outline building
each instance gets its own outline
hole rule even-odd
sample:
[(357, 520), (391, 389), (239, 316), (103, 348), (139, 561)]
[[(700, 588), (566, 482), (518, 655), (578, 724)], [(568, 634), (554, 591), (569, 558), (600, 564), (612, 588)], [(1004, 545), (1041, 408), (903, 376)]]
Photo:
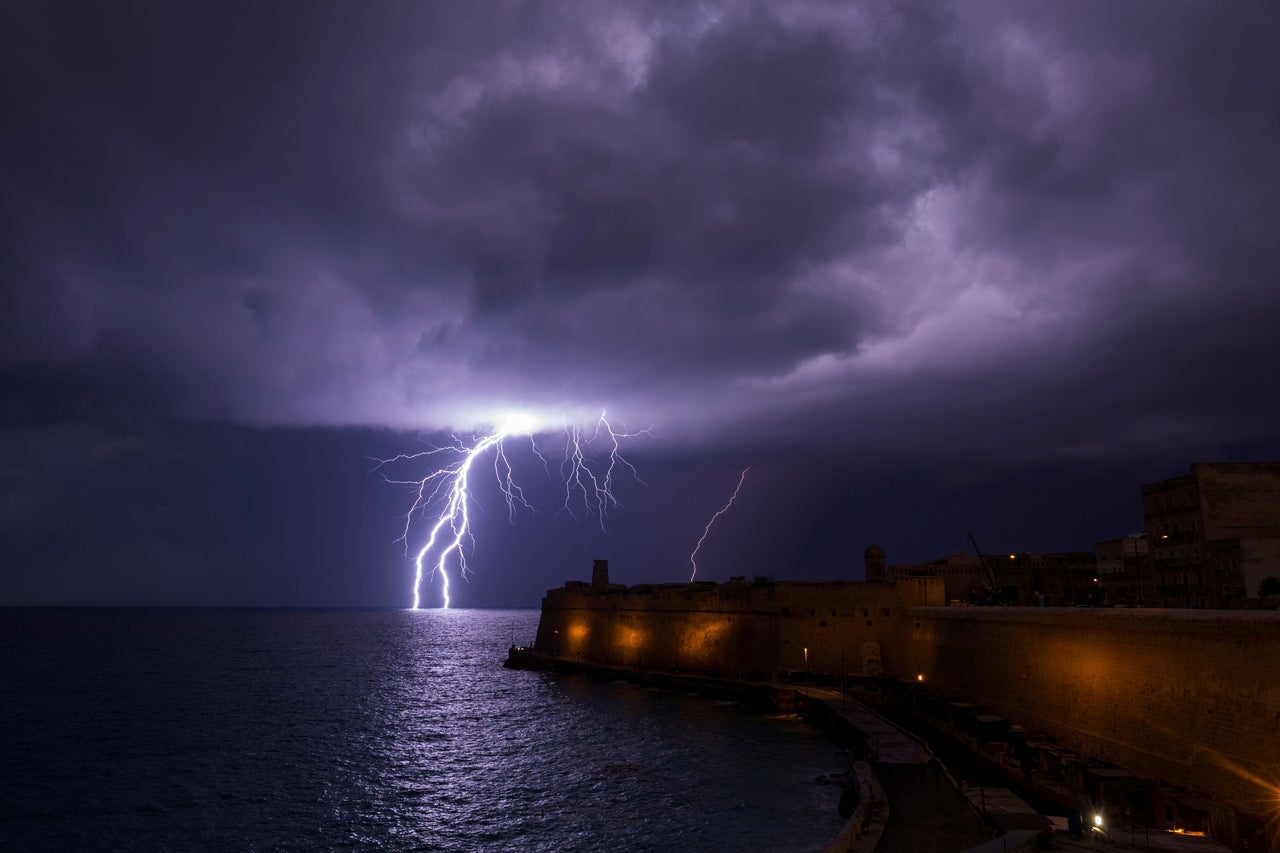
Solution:
[(1257, 598), (1257, 587), (1267, 576), (1280, 575), (1280, 463), (1196, 463), (1186, 474), (1142, 486), (1143, 509), (1152, 562), (1155, 605), (1166, 606), (1233, 608), (1247, 606)]
[(1012, 553), (997, 559), (997, 576), (1004, 588), (1017, 587), (1019, 597), (1014, 601), (1006, 596), (1010, 604), (1053, 606), (1094, 605), (1103, 603), (1103, 592), (1100, 585), (1095, 551), (1039, 553), (1032, 552)]
[(1095, 543), (1096, 570), (1098, 581), (1104, 591), (1106, 604), (1136, 606), (1152, 606), (1154, 593), (1148, 538), (1145, 533), (1134, 533), (1121, 538)]
[(890, 577), (939, 577), (944, 580), (947, 600), (956, 603), (1060, 606), (1099, 603), (1099, 583), (1094, 552), (1035, 553), (1031, 552), (989, 555), (984, 558), (969, 555), (962, 549), (959, 553), (919, 564), (895, 564), (890, 567)]
[(1220, 595), (1226, 599), (1243, 599), (1247, 605), (1261, 597), (1260, 588), (1268, 577), (1280, 578), (1280, 537), (1264, 538), (1238, 538), (1214, 540), (1207, 543), (1208, 563), (1209, 574), (1217, 581), (1221, 581)]
[(989, 561), (985, 568), (981, 558), (967, 554), (962, 548), (958, 554), (945, 556), (925, 563), (915, 564), (894, 564), (889, 567), (889, 576), (893, 578), (911, 578), (930, 577), (943, 578), (946, 596), (947, 602), (982, 604), (982, 591), (992, 587)]

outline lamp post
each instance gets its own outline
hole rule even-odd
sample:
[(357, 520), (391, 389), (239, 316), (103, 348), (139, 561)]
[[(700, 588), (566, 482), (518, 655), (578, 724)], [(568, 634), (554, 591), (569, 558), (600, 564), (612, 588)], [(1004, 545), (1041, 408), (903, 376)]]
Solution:
[(985, 800), (985, 787), (984, 782), (981, 749), (981, 743), (979, 743), (978, 750), (977, 772), (980, 791), (981, 809), (981, 813), (983, 824), (984, 838), (987, 831), (987, 814)]
[(842, 714), (847, 714), (847, 678), (845, 662), (845, 653), (843, 649), (841, 651), (841, 679), (840, 683), (842, 702)]
[(803, 652), (804, 652), (805, 672), (805, 695), (808, 696), (809, 678), (809, 672), (808, 651), (807, 647), (804, 647)]

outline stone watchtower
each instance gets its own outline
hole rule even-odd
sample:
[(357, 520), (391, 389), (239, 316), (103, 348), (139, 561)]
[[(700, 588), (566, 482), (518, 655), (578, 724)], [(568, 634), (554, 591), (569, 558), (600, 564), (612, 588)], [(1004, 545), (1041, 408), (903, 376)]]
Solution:
[(864, 551), (865, 580), (869, 582), (879, 582), (885, 580), (885, 551), (877, 545), (871, 545)]
[(593, 561), (592, 580), (591, 584), (593, 588), (600, 589), (609, 586), (608, 559), (597, 559)]

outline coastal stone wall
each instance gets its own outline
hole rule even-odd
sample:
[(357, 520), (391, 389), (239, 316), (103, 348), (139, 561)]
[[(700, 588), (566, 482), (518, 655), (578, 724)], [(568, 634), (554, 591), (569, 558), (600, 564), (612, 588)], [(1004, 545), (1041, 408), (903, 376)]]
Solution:
[(571, 584), (547, 592), (534, 651), (604, 666), (681, 672), (747, 680), (773, 680), (807, 671), (817, 678), (837, 678), (843, 673), (862, 673), (870, 667), (880, 667), (897, 651), (885, 647), (884, 638), (895, 635), (909, 606), (943, 603), (941, 579), (915, 579), (900, 583), (796, 582), (745, 582), (623, 586)]
[(932, 687), (951, 699), (971, 702), (1028, 729), (1055, 737), (1059, 745), (1143, 777), (1197, 792), (1208, 801), (1219, 838), (1231, 839), (1236, 814), (1280, 815), (1280, 612), (1045, 608), (945, 607), (943, 578), (899, 578), (889, 582), (746, 582), (621, 586), (601, 578), (592, 584), (571, 582), (546, 594), (534, 654), (615, 669), (633, 669), (745, 681), (835, 681), (845, 674), (883, 674)]
[(1280, 612), (1002, 608), (922, 608), (913, 610), (900, 637), (904, 652), (891, 658), (889, 674), (908, 679), (919, 674), (941, 693), (974, 702), (1012, 722), (1054, 735), (1062, 745), (1140, 775), (1204, 793), (1209, 799), (1261, 814), (1280, 809)]

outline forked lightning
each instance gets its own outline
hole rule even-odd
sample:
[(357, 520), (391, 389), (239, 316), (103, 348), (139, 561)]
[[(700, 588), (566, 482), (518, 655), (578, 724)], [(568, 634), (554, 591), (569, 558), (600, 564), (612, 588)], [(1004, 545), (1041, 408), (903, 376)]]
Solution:
[[(450, 445), (378, 461), (377, 468), (398, 463), (447, 458), (452, 461), (422, 478), (403, 480), (386, 478), (388, 482), (412, 487), (415, 497), (406, 515), (403, 537), (407, 555), (415, 519), (422, 515), (434, 519), (424, 545), (418, 550), (414, 563), (413, 608), (420, 608), (422, 581), (440, 575), (444, 608), (450, 607), (448, 568), (452, 560), (463, 578), (469, 576), (468, 552), (474, 548), (470, 514), (472, 508), (471, 477), (477, 461), (487, 453), (492, 453), (494, 475), (513, 522), (520, 507), (534, 511), (514, 477), (507, 455), (507, 439), (528, 438), (531, 452), (545, 463), (534, 436), (545, 431), (539, 418), (521, 413), (507, 416), (491, 433), (465, 440), (456, 437)], [(582, 513), (599, 517), (602, 530), (608, 510), (619, 505), (613, 491), (615, 470), (623, 464), (639, 482), (635, 469), (621, 454), (620, 440), (647, 434), (648, 429), (633, 433), (616, 432), (603, 412), (588, 437), (579, 426), (563, 425), (566, 441), (561, 473), (565, 483), (565, 498), (562, 510), (571, 514), (580, 497)], [(594, 444), (602, 439), (607, 446), (603, 453), (596, 451)]]

